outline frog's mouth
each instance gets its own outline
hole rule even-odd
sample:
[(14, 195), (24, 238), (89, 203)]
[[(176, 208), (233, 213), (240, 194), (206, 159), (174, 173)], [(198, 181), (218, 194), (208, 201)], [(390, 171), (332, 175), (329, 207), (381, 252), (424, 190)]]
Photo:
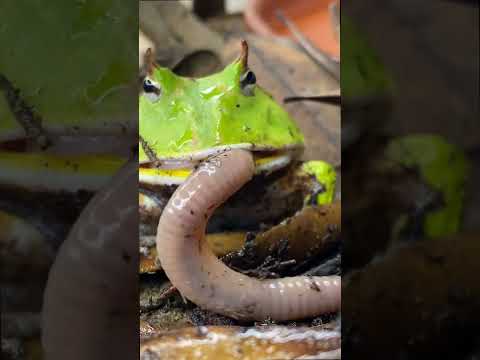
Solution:
[(256, 169), (256, 174), (267, 174), (285, 167), (298, 158), (301, 153), (303, 148), (300, 146), (293, 146), (280, 149), (262, 148), (256, 147), (251, 144), (240, 144), (224, 147), (218, 147), (195, 153), (191, 155), (174, 159), (159, 159), (160, 166), (154, 167), (152, 163), (148, 163), (140, 164), (139, 173), (139, 180), (141, 184), (158, 185), (179, 185), (187, 178), (198, 164), (208, 158), (233, 149), (243, 149), (252, 151), (254, 157)]

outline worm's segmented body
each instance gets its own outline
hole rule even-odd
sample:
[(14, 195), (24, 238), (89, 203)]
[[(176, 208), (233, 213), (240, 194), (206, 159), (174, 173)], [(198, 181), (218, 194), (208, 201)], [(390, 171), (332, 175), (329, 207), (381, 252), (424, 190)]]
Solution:
[(267, 318), (280, 321), (305, 318), (339, 310), (341, 301), (341, 281), (339, 276), (311, 277), (302, 276), (268, 280), (261, 280), (248, 277), (229, 268), (215, 257), (205, 241), (205, 230), (207, 222), (214, 210), (251, 179), (254, 173), (254, 162), (250, 152), (243, 150), (231, 150), (205, 162), (176, 191), (165, 208), (160, 220), (157, 232), (157, 250), (162, 267), (173, 284), (180, 291), (182, 295), (203, 308), (238, 319), (247, 320), (263, 320)]

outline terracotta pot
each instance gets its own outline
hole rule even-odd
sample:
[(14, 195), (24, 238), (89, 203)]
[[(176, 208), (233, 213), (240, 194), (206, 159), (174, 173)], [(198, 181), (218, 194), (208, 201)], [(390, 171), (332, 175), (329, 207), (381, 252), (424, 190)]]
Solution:
[(244, 14), (246, 22), (250, 29), (259, 35), (268, 36), (291, 36), (289, 31), (276, 16), (276, 10), (281, 10), (285, 16), (293, 22), (299, 29), (313, 44), (333, 57), (340, 58), (340, 46), (338, 41), (332, 16), (329, 10), (329, 5), (335, 2), (334, 0), (249, 0)]

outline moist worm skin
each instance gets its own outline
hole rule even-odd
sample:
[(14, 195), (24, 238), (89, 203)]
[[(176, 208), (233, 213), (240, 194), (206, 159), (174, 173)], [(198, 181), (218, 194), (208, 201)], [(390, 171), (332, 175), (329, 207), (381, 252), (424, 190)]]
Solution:
[(243, 150), (231, 150), (205, 162), (178, 188), (169, 201), (160, 218), (157, 233), (157, 252), (163, 269), (170, 280), (183, 296), (203, 308), (241, 320), (263, 320), (267, 318), (278, 321), (300, 319), (339, 310), (341, 301), (341, 281), (339, 276), (311, 277), (299, 276), (279, 279), (259, 280), (234, 271), (217, 259), (205, 241), (205, 230), (207, 222), (213, 211), (252, 178), (254, 171), (254, 162), (250, 152)]
[(96, 195), (81, 214), (59, 251), (50, 272), (44, 297), (42, 342), (47, 360), (68, 359), (132, 359), (138, 356), (138, 326), (138, 160), (125, 166), (115, 175), (110, 184)]

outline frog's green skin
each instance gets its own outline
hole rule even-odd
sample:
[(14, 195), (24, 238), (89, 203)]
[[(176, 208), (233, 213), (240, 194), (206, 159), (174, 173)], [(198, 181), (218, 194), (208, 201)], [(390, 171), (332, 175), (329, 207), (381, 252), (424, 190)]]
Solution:
[[(439, 136), (433, 135), (411, 135), (392, 140), (386, 148), (386, 157), (391, 167), (400, 164), (409, 168), (417, 169), (423, 181), (434, 190), (441, 193), (443, 200), (443, 205), (427, 213), (423, 225), (423, 231), (426, 237), (436, 237), (452, 235), (459, 232), (464, 204), (464, 189), (469, 170), (469, 164), (462, 151)], [(407, 219), (404, 217), (399, 220), (398, 228), (406, 223)]]
[(323, 204), (331, 203), (335, 197), (336, 175), (337, 177), (334, 167), (330, 164), (326, 162), (322, 161), (308, 161), (303, 164), (301, 169), (307, 174), (313, 176), (317, 181), (323, 188), (312, 194), (305, 199), (306, 203)]
[(304, 139), (299, 129), (286, 111), (272, 99), (273, 98), (257, 85), (250, 85), (248, 89), (241, 85), (241, 78), (248, 70), (246, 60), (248, 54), (245, 42), (243, 52), (239, 58), (220, 72), (200, 79), (192, 79), (177, 76), (167, 69), (154, 66), (148, 77), (160, 90), (160, 96), (154, 102), (144, 91), (139, 100), (140, 134), (142, 141), (139, 147), (139, 159), (141, 164), (156, 162), (161, 167), (177, 162), (187, 165), (196, 160), (202, 160), (211, 155), (228, 148), (240, 148), (255, 151), (271, 151), (290, 155), (303, 149)]
[[(137, 80), (138, 66), (136, 60), (138, 52), (136, 25), (136, 4), (128, 5), (112, 0), (66, 2), (59, 0), (46, 1), (35, 0), (26, 2), (4, 1), (0, 2), (0, 41), (2, 48), (0, 55), (0, 78), (7, 79), (11, 86), (19, 90), (19, 94), (41, 120), (41, 126), (47, 134), (62, 135), (116, 135), (128, 133), (137, 134), (136, 102), (131, 100), (137, 96)], [(0, 87), (0, 142), (25, 138), (25, 131), (18, 122)]]

